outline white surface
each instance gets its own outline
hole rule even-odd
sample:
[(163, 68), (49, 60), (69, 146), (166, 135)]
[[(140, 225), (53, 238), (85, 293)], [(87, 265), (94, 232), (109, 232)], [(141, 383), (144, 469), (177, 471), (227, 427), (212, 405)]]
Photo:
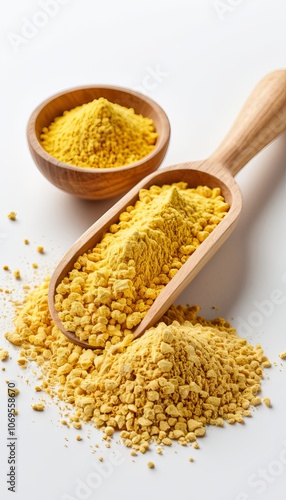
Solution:
[[(28, 118), (34, 107), (51, 94), (69, 87), (94, 83), (115, 84), (142, 90), (164, 107), (170, 119), (172, 130), (171, 144), (163, 165), (204, 158), (211, 153), (223, 137), (252, 88), (267, 72), (286, 66), (285, 2), (281, 0), (226, 0), (219, 2), (211, 0), (162, 0), (50, 1), (59, 8), (43, 18), (43, 1), (14, 0), (1, 5), (1, 84), (0, 255), (0, 287), (14, 289), (13, 296), (21, 294), (21, 286), (1, 269), (4, 264), (21, 269), (24, 282), (40, 282), (79, 235), (115, 201), (90, 202), (74, 199), (49, 184), (36, 169), (27, 149), (25, 129)], [(285, 393), (286, 365), (277, 355), (286, 349), (285, 330), (286, 326), (285, 201), (286, 148), (284, 135), (273, 143), (236, 176), (244, 198), (244, 208), (238, 227), (223, 247), (183, 294), (178, 303), (201, 304), (203, 316), (210, 317), (218, 314), (232, 320), (240, 334), (255, 344), (259, 342), (275, 365), (268, 371), (263, 386), (263, 394), (271, 397), (273, 408), (258, 407), (243, 426), (227, 426), (223, 429), (209, 428), (206, 438), (200, 440), (200, 450), (173, 446), (160, 457), (154, 453), (136, 458), (134, 464), (129, 450), (115, 443), (112, 447), (119, 455), (119, 464), (111, 465), (109, 456), (115, 456), (101, 442), (100, 433), (90, 427), (82, 433), (87, 435), (81, 443), (74, 440), (78, 432), (63, 428), (59, 423), (59, 409), (47, 398), (47, 409), (43, 414), (33, 413), (30, 404), (38, 398), (34, 390), (32, 369), (22, 371), (18, 366), (16, 352), (8, 346), (13, 359), (6, 364), (6, 372), (0, 372), (0, 497), (27, 500), (145, 499), (248, 500), (284, 500), (286, 480), (286, 398)], [(21, 392), (18, 398), (17, 493), (7, 492), (6, 389), (5, 378), (15, 380)], [(1, 293), (1, 346), (7, 346), (2, 334), (12, 326), (13, 311), (5, 295)], [(22, 36), (28, 21), (46, 24), (30, 32), (30, 39), (19, 39), (18, 52), (14, 35)], [(100, 452), (104, 456), (107, 469), (95, 472)], [(18, 212), (17, 222), (8, 221), (6, 214), (12, 210)], [(280, 290), (280, 304), (271, 303), (275, 289)], [(35, 249), (40, 244), (46, 248), (46, 256), (40, 256)], [(145, 464), (151, 459), (156, 463), (156, 470), (149, 470)], [(102, 451), (91, 454), (91, 448), (97, 441)], [(30, 269), (33, 261), (40, 263), (37, 274)], [(23, 245), (23, 238), (29, 238), (30, 246)], [(194, 463), (187, 462), (190, 455), (196, 459)], [(147, 76), (156, 71), (156, 79)]]

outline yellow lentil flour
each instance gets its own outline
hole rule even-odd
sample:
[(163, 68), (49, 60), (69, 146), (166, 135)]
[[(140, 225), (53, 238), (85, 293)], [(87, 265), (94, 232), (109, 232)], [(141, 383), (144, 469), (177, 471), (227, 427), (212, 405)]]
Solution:
[(49, 126), (44, 128), (41, 135), (41, 143), (44, 149), (50, 154), (61, 161), (78, 167), (93, 168), (102, 168), (119, 167), (130, 164), (139, 160), (151, 152), (154, 148), (158, 136), (152, 119), (136, 114), (132, 108), (127, 108), (110, 102), (104, 98), (99, 98), (70, 110), (64, 112), (62, 116), (56, 118)]
[(74, 410), (70, 413), (69, 424), (79, 429), (83, 422), (92, 421), (96, 427), (102, 429), (104, 439), (109, 440), (115, 431), (119, 430), (121, 438), (125, 445), (143, 453), (148, 449), (151, 442), (161, 445), (171, 445), (174, 439), (183, 445), (191, 443), (193, 447), (198, 448), (197, 438), (205, 435), (207, 425), (222, 426), (225, 420), (229, 423), (243, 422), (244, 417), (251, 417), (251, 407), (262, 403), (259, 395), (264, 367), (271, 366), (260, 345), (253, 347), (244, 339), (238, 337), (235, 330), (222, 319), (207, 321), (198, 316), (199, 307), (172, 306), (160, 322), (135, 341), (126, 338), (121, 345), (113, 346), (99, 354), (95, 350), (81, 348), (69, 342), (53, 322), (50, 316), (47, 302), (49, 279), (28, 295), (24, 304), (18, 309), (15, 320), (15, 331), (6, 334), (6, 338), (12, 343), (20, 347), (20, 366), (26, 366), (27, 361), (35, 360), (42, 372), (40, 387), (36, 387), (37, 392), (41, 389), (71, 405)]
[(201, 243), (205, 240), (226, 214), (229, 208), (222, 196), (219, 188), (211, 189), (205, 186), (199, 186), (195, 188), (188, 188), (186, 183), (181, 182), (161, 187), (155, 186), (140, 191), (138, 200), (134, 206), (130, 206), (121, 214), (118, 223), (111, 226), (100, 242), (86, 253), (78, 257), (73, 269), (57, 287), (55, 298), (55, 306), (61, 321), (67, 330), (75, 333), (78, 338), (88, 341), (91, 346), (102, 347), (118, 343), (126, 336), (132, 333), (132, 329), (138, 325), (158, 295)]

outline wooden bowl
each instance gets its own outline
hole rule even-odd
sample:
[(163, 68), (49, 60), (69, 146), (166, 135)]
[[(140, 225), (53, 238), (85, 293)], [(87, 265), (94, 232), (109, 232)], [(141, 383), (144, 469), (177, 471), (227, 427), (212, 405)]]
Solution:
[[(81, 198), (97, 200), (109, 198), (126, 192), (146, 176), (156, 170), (160, 165), (166, 153), (170, 138), (170, 124), (167, 116), (161, 107), (149, 98), (139, 93), (125, 88), (105, 86), (87, 86), (72, 89), (59, 93), (46, 100), (35, 109), (29, 120), (27, 128), (27, 136), (29, 148), (36, 165), (43, 175), (53, 184), (62, 190)], [(48, 127), (55, 117), (62, 115), (64, 111), (89, 102), (100, 97), (104, 97), (110, 101), (128, 108), (133, 108), (136, 113), (153, 119), (158, 136), (154, 150), (139, 161), (129, 165), (115, 168), (86, 168), (73, 166), (62, 162), (53, 157), (41, 146), (40, 137), (43, 127)]]

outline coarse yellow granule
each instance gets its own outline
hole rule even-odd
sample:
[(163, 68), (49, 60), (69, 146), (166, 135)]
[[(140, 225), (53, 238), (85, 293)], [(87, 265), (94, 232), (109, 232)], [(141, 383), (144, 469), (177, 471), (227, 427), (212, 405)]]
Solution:
[(112, 224), (108, 231), (96, 246), (77, 258), (73, 268), (57, 287), (55, 298), (55, 307), (66, 330), (74, 332), (77, 337), (95, 347), (107, 347), (111, 344), (116, 344), (129, 335), (144, 317), (161, 291), (165, 287), (196, 249), (211, 233), (227, 213), (229, 206), (224, 200), (218, 187), (211, 189), (205, 186), (190, 188), (183, 182), (161, 187), (155, 185), (140, 191), (139, 198), (134, 206), (129, 206), (120, 216), (117, 224)]
[(263, 362), (262, 366), (265, 368), (270, 368), (271, 367), (271, 363), (268, 359), (267, 361)]
[(7, 350), (0, 348), (0, 360), (3, 361), (7, 360), (9, 357), (9, 352)]
[(155, 468), (155, 466), (154, 462), (150, 461), (147, 463), (148, 468), (153, 469)]
[(77, 441), (81, 441), (82, 439), (83, 438), (79, 435), (77, 435), (76, 438)]
[(20, 280), (21, 278), (20, 270), (18, 269), (16, 269), (13, 274), (14, 274), (15, 279)]
[(8, 391), (8, 395), (9, 397), (13, 397), (13, 398), (17, 396), (20, 392), (20, 390), (15, 387), (13, 388), (9, 387), (7, 393)]
[(281, 359), (286, 359), (286, 351), (282, 352), (279, 354), (279, 356)]
[(262, 402), (260, 397), (255, 397), (251, 399), (251, 405), (256, 406), (260, 405), (261, 403)]
[(74, 413), (70, 415), (70, 422), (93, 422), (96, 427), (102, 430), (104, 436), (111, 438), (114, 432), (119, 431), (122, 443), (138, 452), (145, 453), (152, 442), (159, 446), (171, 446), (175, 440), (182, 445), (189, 444), (198, 447), (197, 440), (205, 435), (207, 425), (223, 426), (225, 421), (231, 423), (242, 423), (245, 417), (251, 416), (252, 405), (257, 402), (263, 376), (262, 365), (267, 360), (260, 345), (252, 346), (244, 339), (239, 337), (234, 329), (220, 317), (209, 322), (198, 315), (199, 307), (172, 306), (157, 325), (126, 347), (111, 346), (109, 350), (99, 351), (82, 348), (69, 342), (53, 322), (48, 309), (48, 294), (49, 278), (27, 295), (25, 304), (18, 308), (14, 322), (16, 331), (4, 335), (11, 342), (21, 346), (20, 354), (23, 359), (37, 361), (43, 376), (42, 388), (49, 394), (74, 407)]
[(44, 128), (41, 135), (41, 144), (47, 152), (62, 162), (78, 167), (93, 168), (112, 168), (131, 164), (146, 156), (154, 149), (158, 136), (152, 119), (135, 113), (134, 109), (124, 107), (118, 104), (112, 103), (102, 97), (77, 107), (69, 111), (65, 111), (62, 116), (56, 118), (49, 126)]
[(266, 397), (267, 398), (263, 398), (263, 400), (262, 400), (265, 405), (269, 408), (272, 406), (271, 403), (271, 402), (270, 398)]
[(8, 271), (9, 270), (9, 266), (7, 265), (3, 265), (3, 270)]
[(40, 253), (44, 253), (44, 247), (40, 245), (37, 247), (37, 252)]
[(79, 430), (80, 429), (82, 428), (82, 424), (79, 422), (73, 422), (73, 427)]
[(44, 411), (45, 407), (43, 403), (35, 403), (31, 405), (34, 411)]
[(32, 263), (32, 267), (35, 269), (39, 268), (38, 267), (38, 264), (36, 263)]
[(29, 240), (28, 239), (24, 239), (24, 244), (27, 245), (29, 244)]
[(16, 214), (17, 216), (16, 212), (12, 211), (10, 213), (9, 212), (7, 216), (10, 220), (15, 221), (16, 219)]
[(26, 369), (26, 361), (27, 361), (25, 357), (21, 356), (20, 356), (17, 361), (18, 365), (22, 367), (24, 369)]

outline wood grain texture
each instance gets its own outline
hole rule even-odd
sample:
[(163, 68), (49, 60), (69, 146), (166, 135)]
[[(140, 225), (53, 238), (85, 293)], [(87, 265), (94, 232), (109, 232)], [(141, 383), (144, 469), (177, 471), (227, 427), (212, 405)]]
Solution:
[(217, 149), (212, 156), (213, 161), (218, 161), (225, 165), (230, 171), (234, 175), (279, 134), (286, 129), (286, 70), (280, 70), (269, 74), (259, 82), (255, 89), (245, 103), (241, 111), (229, 132), (222, 143)]
[(267, 76), (259, 83), (250, 96), (229, 133), (214, 154), (207, 160), (187, 163), (171, 166), (151, 174), (137, 185), (106, 213), (79, 238), (63, 258), (57, 267), (51, 279), (49, 290), (49, 305), (52, 316), (57, 325), (70, 340), (84, 347), (91, 347), (88, 343), (82, 342), (72, 333), (65, 330), (57, 315), (54, 305), (55, 289), (62, 279), (72, 268), (77, 257), (99, 242), (104, 232), (108, 229), (110, 225), (118, 220), (119, 215), (128, 205), (132, 205), (138, 197), (138, 191), (142, 188), (148, 188), (154, 184), (162, 185), (185, 180), (191, 188), (200, 185), (207, 185), (212, 188), (216, 186), (220, 187), (223, 195), (230, 206), (229, 212), (210, 235), (196, 250), (162, 291), (154, 302), (147, 314), (135, 331), (135, 338), (141, 336), (145, 330), (156, 323), (192, 280), (226, 240), (235, 227), (241, 212), (242, 202), (240, 190), (233, 177), (253, 156), (286, 129), (286, 71), (282, 70), (274, 72)]
[[(95, 86), (77, 88), (62, 92), (48, 99), (34, 110), (30, 118), (27, 127), (27, 138), (30, 151), (36, 165), (43, 175), (54, 185), (64, 191), (81, 198), (96, 200), (110, 198), (125, 193), (141, 180), (159, 167), (163, 160), (167, 150), (170, 138), (170, 125), (167, 116), (161, 107), (151, 99), (134, 91), (117, 87)], [(97, 169), (78, 167), (66, 164), (54, 158), (44, 150), (40, 142), (40, 135), (43, 128), (49, 126), (55, 117), (62, 115), (64, 111), (89, 102), (103, 96), (111, 102), (134, 109), (136, 113), (153, 120), (158, 134), (158, 138), (154, 150), (139, 161), (130, 165), (121, 167), (104, 169)]]

